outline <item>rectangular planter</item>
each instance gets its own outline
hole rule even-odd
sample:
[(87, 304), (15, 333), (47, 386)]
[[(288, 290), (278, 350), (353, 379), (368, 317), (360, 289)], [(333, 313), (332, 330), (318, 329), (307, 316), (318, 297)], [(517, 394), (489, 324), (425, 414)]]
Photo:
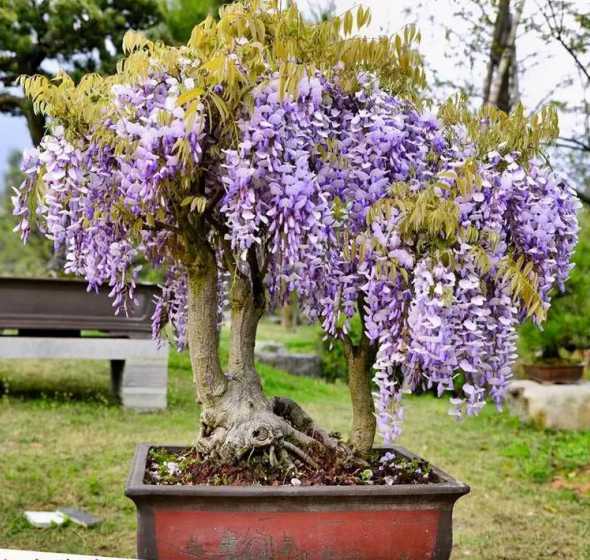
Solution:
[[(138, 557), (145, 560), (426, 560), (447, 560), (452, 548), (452, 510), (456, 499), (469, 492), (469, 487), (436, 468), (432, 469), (441, 481), (435, 484), (380, 486), (240, 486), (157, 486), (143, 483), (148, 452), (151, 447), (165, 447), (171, 450), (180, 450), (184, 447), (140, 444), (137, 449), (125, 493), (136, 504), (138, 522), (137, 539)], [(410, 459), (417, 457), (401, 447), (394, 447), (396, 452)]]
[(568, 384), (577, 383), (581, 380), (584, 372), (584, 364), (556, 364), (552, 365), (536, 364), (526, 364), (523, 366), (526, 376), (530, 379), (542, 383)]
[(142, 284), (137, 286), (135, 294), (135, 304), (129, 306), (129, 314), (115, 315), (108, 287), (101, 288), (98, 293), (87, 291), (87, 283), (82, 281), (63, 279), (0, 278), (0, 329), (17, 329), (28, 334), (35, 334), (45, 331), (73, 333), (82, 330), (99, 330), (116, 334), (145, 337), (151, 334), (151, 316), (155, 308), (154, 297), (160, 292), (156, 285)]

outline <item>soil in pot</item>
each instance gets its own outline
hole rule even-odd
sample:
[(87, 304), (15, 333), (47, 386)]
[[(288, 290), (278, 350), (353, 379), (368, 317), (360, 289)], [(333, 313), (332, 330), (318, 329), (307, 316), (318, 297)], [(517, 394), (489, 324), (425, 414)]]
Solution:
[(322, 452), (307, 450), (306, 455), (299, 460), (295, 459), (289, 467), (279, 464), (266, 451), (252, 453), (231, 464), (222, 464), (202, 455), (192, 448), (172, 451), (166, 448), (152, 447), (148, 455), (144, 483), (155, 485), (190, 485), (281, 486), (285, 485), (306, 486), (396, 485), (401, 484), (426, 484), (440, 482), (429, 463), (421, 459), (409, 459), (391, 451), (374, 450), (366, 460), (329, 450)]

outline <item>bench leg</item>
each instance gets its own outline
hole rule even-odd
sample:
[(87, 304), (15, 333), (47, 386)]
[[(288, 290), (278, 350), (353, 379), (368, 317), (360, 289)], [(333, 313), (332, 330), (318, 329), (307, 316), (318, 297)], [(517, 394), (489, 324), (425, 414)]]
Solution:
[(125, 359), (120, 390), (120, 397), (124, 407), (132, 409), (145, 411), (163, 409), (167, 407), (167, 359), (158, 358), (144, 359)]
[(121, 389), (125, 364), (125, 360), (110, 360), (111, 372), (111, 389), (112, 393), (117, 399), (121, 399)]

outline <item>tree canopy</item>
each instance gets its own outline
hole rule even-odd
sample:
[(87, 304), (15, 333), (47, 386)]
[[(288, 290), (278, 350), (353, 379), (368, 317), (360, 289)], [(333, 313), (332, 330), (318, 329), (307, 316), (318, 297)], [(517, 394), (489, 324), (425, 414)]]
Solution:
[[(365, 340), (376, 347), (377, 419), (386, 441), (397, 435), (402, 387), (435, 386), (440, 394), (452, 389), (459, 373), (466, 381), (454, 403), (456, 412), (477, 413), (487, 396), (501, 404), (515, 355), (515, 326), (529, 315), (541, 322), (549, 308), (552, 288), (564, 284), (577, 234), (576, 203), (569, 186), (549, 172), (540, 147), (558, 133), (555, 112), (549, 108), (527, 118), (521, 105), (509, 116), (490, 105), (473, 114), (461, 98), (450, 99), (435, 115), (428, 112), (429, 100), (424, 97), (424, 70), (415, 46), (420, 34), (411, 26), (393, 38), (370, 39), (353, 34), (370, 20), (368, 9), (360, 8), (312, 25), (305, 21), (294, 5), (282, 10), (277, 1), (249, 0), (224, 7), (219, 22), (209, 17), (194, 29), (186, 46), (170, 47), (129, 32), (122, 43), (127, 56), (112, 76), (87, 75), (77, 84), (65, 74), (53, 81), (34, 75), (21, 81), (36, 110), (48, 116), (52, 127), (37, 150), (29, 152), (22, 163), (26, 178), (14, 201), (24, 238), (36, 221), (67, 254), (66, 270), (84, 276), (92, 287), (110, 283), (116, 306), (124, 309), (137, 275), (136, 258), (140, 254), (167, 272), (167, 282), (154, 318), (155, 334), (171, 319), (181, 340), (188, 339), (201, 398), (210, 404), (241, 382), (253, 384), (255, 323), (267, 302), (278, 304), (296, 290), (305, 311), (332, 335), (346, 338), (350, 320), (359, 315)], [(211, 445), (221, 439), (240, 449), (251, 440), (251, 413), (244, 408), (242, 422), (227, 424), (227, 406), (205, 413), (206, 439)], [(226, 293), (232, 304), (232, 352), (229, 376), (221, 372), (216, 352), (217, 309)], [(264, 434), (279, 428), (273, 422)]]
[(164, 29), (161, 30), (162, 37), (176, 43), (183, 44), (187, 42), (191, 35), (193, 27), (208, 16), (217, 17), (220, 7), (232, 1), (230, 0), (169, 0), (163, 3), (164, 23)]

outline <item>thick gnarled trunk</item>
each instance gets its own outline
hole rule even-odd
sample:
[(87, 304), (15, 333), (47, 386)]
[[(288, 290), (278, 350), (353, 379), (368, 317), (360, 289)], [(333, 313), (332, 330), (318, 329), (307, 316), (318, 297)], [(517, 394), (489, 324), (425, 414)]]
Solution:
[(257, 448), (268, 448), (272, 460), (289, 462), (288, 453), (306, 457), (303, 449), (319, 443), (336, 448), (336, 443), (325, 432), (318, 428), (299, 406), (288, 399), (269, 399), (264, 395), (259, 377), (255, 369), (254, 354), (257, 326), (264, 310), (264, 293), (245, 275), (235, 274), (230, 295), (231, 313), (230, 351), (227, 374), (222, 373), (218, 356), (217, 305), (217, 275), (213, 254), (203, 253), (191, 271), (189, 281), (189, 303), (188, 340), (198, 397), (202, 405), (200, 434), (196, 446), (202, 451), (223, 461), (231, 461)]

